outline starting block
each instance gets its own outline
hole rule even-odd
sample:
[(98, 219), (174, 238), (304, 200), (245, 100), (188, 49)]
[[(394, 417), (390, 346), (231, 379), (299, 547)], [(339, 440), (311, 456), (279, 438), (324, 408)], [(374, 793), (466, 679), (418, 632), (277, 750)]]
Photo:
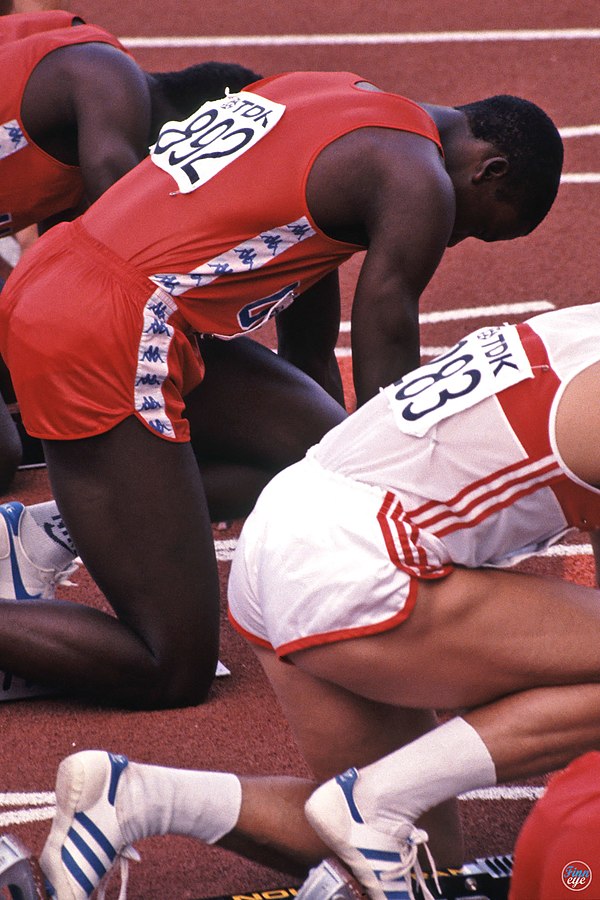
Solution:
[[(433, 896), (442, 900), (508, 900), (508, 896), (513, 866), (513, 858), (511, 854), (479, 858), (457, 869), (438, 870), (436, 874), (441, 888), (441, 894), (437, 889), (432, 875), (425, 873), (425, 880)], [(299, 887), (284, 887), (262, 891), (254, 890), (209, 898), (205, 900), (368, 900), (368, 895), (343, 865), (336, 859), (328, 858), (312, 869), (304, 883)], [(422, 893), (413, 879), (413, 891), (415, 900), (422, 900)]]
[(323, 861), (309, 872), (308, 876), (298, 892), (298, 900), (339, 900), (367, 900), (368, 896), (364, 889), (344, 867), (337, 859), (331, 858)]
[(9, 834), (0, 835), (0, 897), (12, 900), (49, 900), (46, 888), (46, 882), (36, 857), (15, 837)]

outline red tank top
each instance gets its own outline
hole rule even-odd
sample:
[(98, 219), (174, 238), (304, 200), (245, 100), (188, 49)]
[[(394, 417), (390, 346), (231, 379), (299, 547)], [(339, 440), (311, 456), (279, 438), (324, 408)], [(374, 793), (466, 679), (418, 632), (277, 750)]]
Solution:
[[(333, 240), (321, 232), (311, 216), (305, 196), (307, 180), (316, 157), (331, 142), (356, 129), (376, 126), (414, 132), (442, 146), (434, 121), (420, 106), (398, 95), (360, 89), (355, 85), (365, 79), (350, 73), (286, 73), (256, 82), (244, 94), (218, 101), (221, 119), (205, 106), (182, 124), (166, 123), (153, 153), (178, 169), (178, 177), (196, 179), (193, 162), (200, 153), (199, 172), (206, 174), (205, 164), (212, 167), (242, 145), (253, 126), (257, 132), (268, 128), (273, 104), (283, 105), (286, 109), (268, 133), (199, 186), (181, 188), (173, 176), (148, 157), (87, 210), (81, 222), (91, 234), (173, 296), (185, 318), (196, 331), (228, 336), (251, 331), (362, 247)], [(241, 117), (234, 125), (227, 125), (228, 103), (234, 104)]]
[(62, 10), (50, 10), (36, 13), (18, 13), (0, 16), (0, 44), (6, 43), (21, 39), (32, 34), (71, 26), (75, 19), (81, 19), (81, 17)]
[(33, 33), (19, 40), (0, 45), (0, 71), (11, 74), (5, 81), (5, 88), (0, 94), (0, 237), (17, 231), (77, 205), (83, 196), (83, 183), (79, 167), (65, 165), (47, 154), (31, 141), (23, 126), (21, 118), (21, 104), (24, 91), (30, 75), (41, 59), (54, 50), (65, 46), (93, 42), (107, 43), (127, 53), (118, 40), (103, 29), (92, 25), (81, 25)]

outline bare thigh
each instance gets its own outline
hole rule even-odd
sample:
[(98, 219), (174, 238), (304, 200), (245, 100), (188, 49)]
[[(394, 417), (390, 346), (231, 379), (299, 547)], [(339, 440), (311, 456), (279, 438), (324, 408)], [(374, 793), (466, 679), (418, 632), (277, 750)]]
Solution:
[(478, 706), (504, 695), (537, 687), (600, 682), (600, 591), (557, 579), (493, 570), (457, 570), (441, 581), (421, 582), (415, 610), (404, 623), (382, 634), (334, 643), (297, 652), (292, 657), (294, 663), (307, 672), (357, 694), (379, 702), (418, 708), (450, 709)]
[(200, 385), (186, 397), (186, 410), (190, 423), (193, 445), (199, 457), (226, 462), (247, 463), (275, 471), (300, 459), (309, 447), (347, 416), (343, 408), (312, 379), (272, 351), (249, 338), (242, 337), (231, 341), (209, 340), (201, 341), (200, 346), (206, 366), (206, 374)]
[(252, 339), (242, 337), (231, 341), (204, 340), (199, 343), (206, 366), (206, 374), (200, 385), (186, 397), (186, 414), (190, 423), (192, 445), (199, 463), (213, 520), (242, 517), (250, 512), (260, 492), (275, 473), (297, 461), (327, 432), (346, 417), (345, 410), (313, 380), (294, 366)]
[(170, 443), (156, 436), (132, 416), (109, 432), (90, 439), (45, 442), (45, 451), (53, 493), (80, 556), (115, 612), (118, 628), (104, 634), (104, 623), (82, 624), (78, 638), (90, 669), (98, 661), (95, 679), (109, 695), (116, 687), (131, 693), (135, 703), (139, 694), (145, 694), (144, 705), (179, 703), (198, 699), (212, 679), (216, 665), (219, 625), (219, 587), (213, 540), (202, 483), (190, 444)]

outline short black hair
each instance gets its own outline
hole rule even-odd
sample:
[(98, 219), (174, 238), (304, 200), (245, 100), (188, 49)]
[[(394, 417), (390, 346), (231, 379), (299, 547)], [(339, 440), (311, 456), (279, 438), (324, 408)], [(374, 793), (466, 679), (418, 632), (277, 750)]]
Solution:
[(184, 118), (190, 115), (203, 103), (209, 100), (216, 100), (224, 96), (227, 90), (232, 93), (238, 92), (251, 83), (262, 78), (259, 74), (239, 64), (213, 61), (208, 61), (176, 71), (151, 73), (151, 77), (155, 78), (164, 97)]
[(535, 103), (512, 95), (498, 95), (455, 107), (466, 115), (471, 132), (475, 138), (488, 142), (506, 157), (509, 163), (509, 170), (498, 189), (497, 197), (510, 203), (517, 209), (525, 224), (532, 230), (541, 222), (551, 208), (559, 187), (564, 155), (563, 143), (559, 133), (551, 118)]

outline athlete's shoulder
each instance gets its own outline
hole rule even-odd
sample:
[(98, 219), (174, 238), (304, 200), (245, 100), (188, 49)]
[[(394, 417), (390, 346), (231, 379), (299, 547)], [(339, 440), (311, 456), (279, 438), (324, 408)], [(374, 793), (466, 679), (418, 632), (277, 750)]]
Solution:
[(338, 71), (315, 71), (293, 70), (267, 76), (252, 84), (250, 89), (260, 92), (264, 89), (280, 90), (292, 94), (296, 92), (313, 92), (315, 96), (327, 89), (351, 89), (353, 84), (365, 80), (360, 76), (350, 72)]
[(24, 13), (16, 13), (0, 16), (0, 44), (23, 39), (32, 34), (36, 34), (67, 27), (71, 27), (78, 23), (84, 23), (81, 17), (63, 10), (49, 10), (40, 12)]

